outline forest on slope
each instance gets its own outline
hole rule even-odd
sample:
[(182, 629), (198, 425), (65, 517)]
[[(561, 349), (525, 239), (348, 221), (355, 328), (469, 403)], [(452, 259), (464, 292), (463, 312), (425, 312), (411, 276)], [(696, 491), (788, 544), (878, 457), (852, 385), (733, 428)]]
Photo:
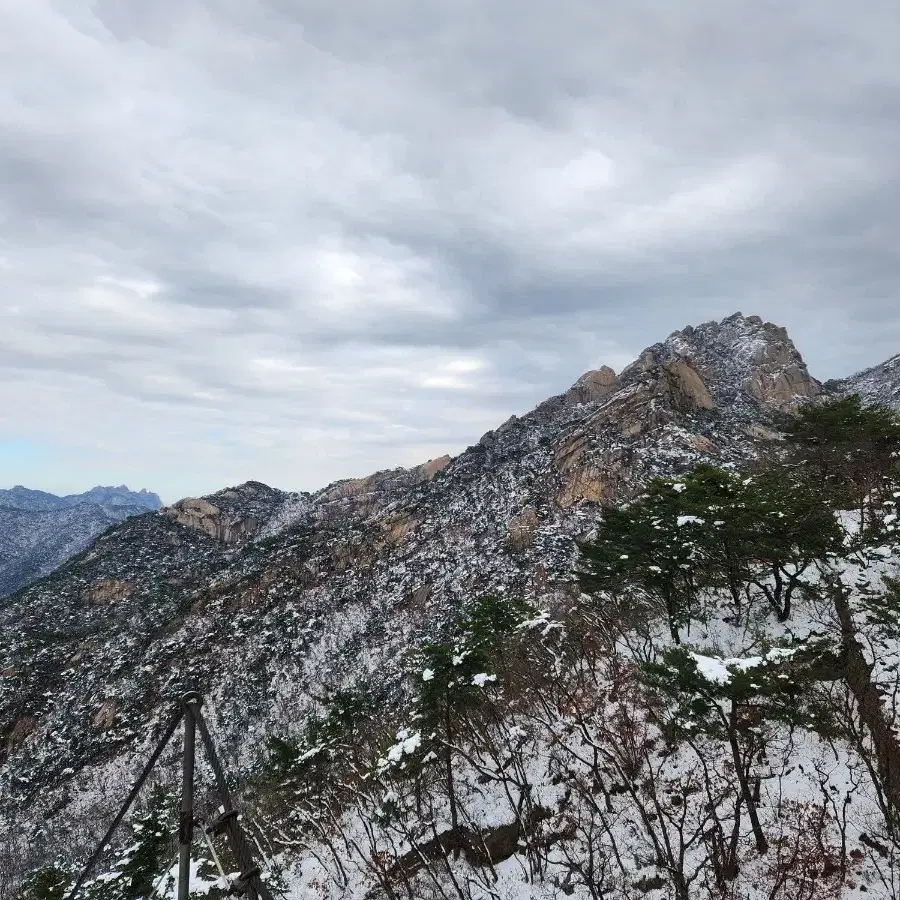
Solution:
[[(632, 503), (608, 508), (582, 544), (572, 600), (544, 609), (514, 595), (476, 595), (440, 635), (410, 650), (412, 676), (404, 706), (367, 681), (323, 697), (299, 730), (271, 740), (268, 764), (241, 788), (242, 818), (263, 858), (270, 887), (292, 898), (606, 898), (775, 898), (900, 897), (900, 568), (897, 564), (900, 422), (894, 413), (850, 397), (807, 406), (783, 424), (785, 440), (747, 468), (700, 466), (678, 478), (654, 479)], [(84, 892), (85, 900), (123, 900), (172, 895), (177, 806), (165, 785), (155, 785), (130, 823), (131, 833)], [(18, 895), (27, 900), (62, 900), (80, 861), (61, 857), (34, 871)], [(229, 891), (210, 849), (199, 846), (194, 895), (219, 898)], [(226, 874), (235, 870), (226, 849), (212, 841)]]

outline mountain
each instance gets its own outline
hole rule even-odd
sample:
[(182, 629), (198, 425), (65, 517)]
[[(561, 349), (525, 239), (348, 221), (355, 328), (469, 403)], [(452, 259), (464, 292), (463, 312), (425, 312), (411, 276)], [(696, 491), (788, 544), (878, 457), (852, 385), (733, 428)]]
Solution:
[(900, 353), (885, 362), (865, 370), (846, 379), (827, 382), (825, 386), (826, 391), (841, 394), (858, 394), (869, 403), (874, 403), (893, 408), (900, 408)]
[[(564, 605), (579, 594), (572, 577), (579, 542), (594, 530), (602, 506), (635, 497), (651, 477), (681, 474), (702, 461), (726, 467), (748, 464), (778, 446), (783, 417), (824, 393), (784, 329), (755, 317), (739, 315), (675, 332), (618, 374), (606, 367), (585, 373), (572, 387), (522, 416), (513, 416), (458, 456), (339, 482), (313, 493), (289, 494), (253, 481), (120, 522), (51, 574), (0, 603), (0, 731), (0, 830), (14, 837), (21, 866), (45, 863), (63, 833), (70, 853), (84, 852), (141, 764), (172, 705), (186, 689), (197, 689), (230, 769), (245, 778), (265, 765), (269, 739), (295, 737), (326, 695), (366, 684), (387, 708), (402, 709), (410, 691), (411, 650), (436, 639), (470, 598), (488, 593), (526, 598), (545, 610)], [(840, 387), (890, 381), (892, 367), (880, 374), (858, 376)]]
[(86, 547), (97, 534), (129, 517), (158, 509), (161, 505), (160, 497), (145, 490), (133, 492), (126, 487), (96, 487), (82, 494), (60, 496), (15, 485), (12, 489), (0, 490), (0, 597), (13, 592), (29, 582), (46, 574)]

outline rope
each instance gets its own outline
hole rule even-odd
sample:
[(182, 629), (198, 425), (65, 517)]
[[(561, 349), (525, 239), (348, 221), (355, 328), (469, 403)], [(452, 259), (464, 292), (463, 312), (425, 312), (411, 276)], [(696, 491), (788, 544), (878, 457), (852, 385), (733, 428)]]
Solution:
[(202, 832), (204, 840), (213, 859), (223, 881), (223, 888), (228, 881), (228, 876), (223, 867), (213, 844), (207, 832), (206, 828), (202, 828)]

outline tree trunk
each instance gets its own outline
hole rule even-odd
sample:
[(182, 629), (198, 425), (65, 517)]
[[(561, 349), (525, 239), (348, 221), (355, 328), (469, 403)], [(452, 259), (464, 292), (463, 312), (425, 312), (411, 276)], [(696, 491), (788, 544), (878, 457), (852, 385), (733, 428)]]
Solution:
[(858, 640), (847, 596), (842, 585), (834, 585), (832, 592), (836, 613), (840, 623), (845, 660), (845, 676), (847, 684), (857, 703), (860, 721), (870, 733), (877, 763), (877, 768), (889, 814), (890, 822), (893, 826), (900, 825), (897, 818), (900, 813), (900, 744), (886, 716), (878, 689), (871, 679), (872, 668), (867, 662), (861, 645)]
[(673, 642), (676, 646), (681, 644), (678, 626), (678, 621), (676, 601), (671, 595), (667, 595), (665, 601), (667, 616), (671, 635)]
[(727, 731), (737, 777), (744, 802), (746, 806), (754, 836), (757, 850), (761, 854), (765, 854), (768, 850), (768, 842), (763, 832), (746, 774), (737, 738), (737, 709), (734, 701), (732, 700), (728, 718)]
[(773, 564), (773, 576), (775, 585), (774, 596), (774, 606), (779, 622), (786, 622), (790, 614), (789, 597), (785, 606), (783, 605), (785, 589), (780, 568), (777, 564)]
[[(445, 701), (445, 732), (446, 738), (445, 761), (445, 773), (451, 820), (451, 828), (454, 839), (459, 836), (457, 803), (456, 802), (452, 760), (452, 743), (453, 739), (452, 720), (449, 696)], [(459, 848), (455, 845), (454, 852), (454, 859), (459, 857)]]

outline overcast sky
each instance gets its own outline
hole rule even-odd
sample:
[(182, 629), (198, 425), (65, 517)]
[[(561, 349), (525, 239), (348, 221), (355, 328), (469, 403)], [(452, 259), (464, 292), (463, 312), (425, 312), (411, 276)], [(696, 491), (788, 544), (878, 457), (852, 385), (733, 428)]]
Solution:
[(108, 482), (155, 489), (168, 502), (253, 478), (287, 489), (314, 489), (332, 480), (459, 451), (513, 413), (521, 413), (604, 362), (618, 369), (676, 328), (741, 311), (786, 324), (817, 378), (839, 377), (900, 352), (900, 2), (816, 0), (478, 0), (11, 0), (0, 5), (0, 488), (17, 483), (64, 493)]

